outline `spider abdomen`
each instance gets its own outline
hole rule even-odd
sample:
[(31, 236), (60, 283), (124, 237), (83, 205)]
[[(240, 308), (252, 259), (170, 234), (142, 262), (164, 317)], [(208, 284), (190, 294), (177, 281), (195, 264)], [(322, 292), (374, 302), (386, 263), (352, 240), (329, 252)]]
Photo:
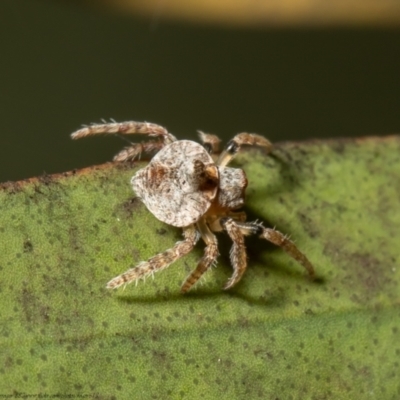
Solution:
[(207, 212), (218, 192), (219, 171), (209, 153), (198, 143), (188, 140), (174, 141), (160, 150), (146, 167), (140, 170), (132, 177), (131, 182), (133, 189), (149, 210), (153, 214), (161, 221), (177, 227), (184, 227), (196, 222)]

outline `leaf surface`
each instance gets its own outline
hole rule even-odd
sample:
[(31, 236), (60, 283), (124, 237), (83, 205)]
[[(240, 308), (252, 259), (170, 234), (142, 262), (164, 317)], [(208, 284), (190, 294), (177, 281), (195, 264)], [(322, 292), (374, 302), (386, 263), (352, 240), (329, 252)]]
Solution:
[(198, 285), (186, 296), (179, 293), (180, 284), (202, 255), (203, 243), (182, 260), (143, 283), (127, 286), (125, 290), (107, 291), (104, 286), (111, 278), (139, 262), (170, 247), (181, 238), (181, 232), (156, 220), (134, 196), (129, 184), (130, 176), (145, 164), (109, 164), (80, 171), (1, 185), (0, 244), (0, 394), (53, 394), (87, 395), (95, 398), (204, 399), (398, 399), (400, 395), (400, 274), (399, 262), (400, 192), (400, 137), (392, 137), (278, 144), (270, 157), (256, 150), (243, 151), (235, 163), (246, 171), (249, 180), (246, 211), (251, 221), (257, 219), (288, 234), (314, 264), (319, 279), (310, 281), (301, 267), (281, 249), (255, 237), (247, 238), (249, 268), (238, 286), (228, 292), (221, 289), (231, 274), (229, 262), (229, 241), (220, 234), (221, 250), (218, 267), (208, 272), (203, 285)]

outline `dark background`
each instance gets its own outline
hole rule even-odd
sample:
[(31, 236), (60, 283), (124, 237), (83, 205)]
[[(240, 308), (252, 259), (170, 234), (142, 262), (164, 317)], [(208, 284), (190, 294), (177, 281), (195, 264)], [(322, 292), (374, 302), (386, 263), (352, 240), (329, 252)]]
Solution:
[(274, 141), (323, 137), (387, 134), (400, 132), (400, 31), (393, 29), (339, 28), (321, 29), (287, 28), (241, 29), (194, 25), (150, 18), (141, 18), (82, 7), (76, 4), (41, 0), (1, 0), (0, 5), (0, 181), (15, 180), (42, 174), (60, 172), (109, 160), (126, 143), (115, 137), (97, 137), (76, 142), (70, 141), (69, 134), (81, 125), (106, 119), (148, 121), (162, 124), (180, 138), (195, 138), (197, 128), (218, 134), (226, 139), (240, 131), (250, 131), (264, 134)]

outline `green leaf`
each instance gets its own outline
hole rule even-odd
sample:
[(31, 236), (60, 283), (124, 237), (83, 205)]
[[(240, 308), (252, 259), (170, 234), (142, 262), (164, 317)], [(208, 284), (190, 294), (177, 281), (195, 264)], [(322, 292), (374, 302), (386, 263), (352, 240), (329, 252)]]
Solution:
[(229, 292), (221, 289), (231, 274), (229, 263), (229, 241), (220, 234), (221, 254), (218, 267), (207, 273), (204, 285), (198, 285), (187, 295), (179, 294), (180, 284), (202, 254), (202, 244), (186, 257), (146, 282), (127, 286), (125, 290), (107, 291), (104, 286), (111, 278), (139, 262), (170, 247), (181, 238), (181, 232), (156, 220), (134, 196), (129, 184), (130, 176), (144, 164), (109, 164), (80, 171), (1, 185), (0, 244), (0, 395), (78, 395), (98, 398), (183, 399), (398, 399), (400, 395), (400, 271), (399, 238), (400, 216), (400, 137), (392, 137), (279, 144), (270, 157), (257, 150), (244, 151), (235, 164), (246, 170), (249, 181), (246, 210), (250, 220), (259, 219), (289, 235), (314, 264), (318, 279), (310, 282), (302, 268), (281, 249), (255, 237), (248, 238), (249, 268), (239, 285)]

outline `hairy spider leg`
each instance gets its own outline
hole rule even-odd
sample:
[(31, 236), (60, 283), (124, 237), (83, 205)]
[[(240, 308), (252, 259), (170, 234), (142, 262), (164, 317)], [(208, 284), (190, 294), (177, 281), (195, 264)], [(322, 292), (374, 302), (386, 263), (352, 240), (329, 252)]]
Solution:
[(113, 157), (113, 161), (117, 161), (122, 162), (130, 160), (134, 160), (136, 157), (140, 158), (141, 153), (156, 153), (163, 148), (166, 144), (162, 141), (147, 141), (149, 142), (134, 143), (126, 147), (118, 153)]
[(224, 289), (228, 289), (237, 284), (240, 280), (247, 267), (246, 251), (244, 243), (244, 236), (250, 235), (254, 234), (280, 247), (307, 270), (310, 277), (313, 278), (315, 275), (314, 269), (312, 265), (305, 255), (298, 249), (296, 245), (280, 232), (274, 229), (264, 227), (261, 223), (255, 222), (240, 222), (227, 217), (226, 219), (221, 219), (221, 225), (227, 232), (234, 244), (231, 251), (231, 261), (234, 269), (234, 273), (227, 283)]
[(234, 271), (233, 274), (224, 287), (224, 289), (228, 289), (232, 287), (241, 280), (242, 277), (247, 268), (247, 256), (245, 244), (244, 239), (245, 233), (243, 233), (238, 224), (231, 218), (222, 218), (221, 223), (222, 227), (226, 230), (233, 243), (230, 253), (230, 257), (232, 266)]
[(218, 136), (211, 134), (205, 133), (202, 131), (198, 130), (199, 137), (204, 147), (209, 154), (219, 154), (220, 152), (220, 146), (221, 140)]
[(242, 146), (246, 145), (263, 147), (269, 152), (272, 148), (271, 142), (262, 136), (257, 134), (245, 133), (238, 133), (233, 139), (229, 141), (225, 148), (220, 155), (216, 163), (220, 166), (226, 166), (240, 150)]
[(197, 283), (197, 282), (202, 276), (215, 262), (219, 254), (218, 249), (218, 244), (216, 236), (213, 234), (202, 217), (197, 223), (198, 230), (199, 230), (202, 238), (206, 244), (203, 256), (196, 267), (185, 280), (181, 288), (181, 292), (185, 293), (190, 290), (193, 285)]
[(154, 123), (127, 121), (119, 123), (114, 122), (99, 124), (93, 124), (82, 128), (71, 134), (72, 139), (79, 139), (88, 136), (103, 134), (124, 134), (122, 135), (139, 134), (148, 135), (152, 137), (156, 137), (161, 140), (135, 144), (135, 142), (120, 152), (114, 157), (114, 161), (124, 161), (135, 158), (137, 156), (142, 152), (152, 152), (160, 150), (163, 147), (177, 140), (176, 138), (163, 127)]
[(122, 274), (112, 279), (106, 286), (109, 289), (114, 289), (126, 284), (128, 284), (134, 281), (136, 282), (163, 269), (167, 268), (168, 266), (187, 254), (193, 249), (200, 237), (194, 225), (184, 228), (184, 240), (176, 243), (172, 248), (151, 258), (148, 261), (144, 261), (140, 263), (135, 267), (128, 270)]
[(270, 228), (266, 228), (259, 224), (252, 222), (253, 226), (258, 227), (257, 234), (262, 238), (280, 247), (289, 255), (305, 268), (311, 278), (315, 278), (315, 272), (313, 267), (311, 263), (308, 259), (287, 236), (280, 232), (274, 229)]

